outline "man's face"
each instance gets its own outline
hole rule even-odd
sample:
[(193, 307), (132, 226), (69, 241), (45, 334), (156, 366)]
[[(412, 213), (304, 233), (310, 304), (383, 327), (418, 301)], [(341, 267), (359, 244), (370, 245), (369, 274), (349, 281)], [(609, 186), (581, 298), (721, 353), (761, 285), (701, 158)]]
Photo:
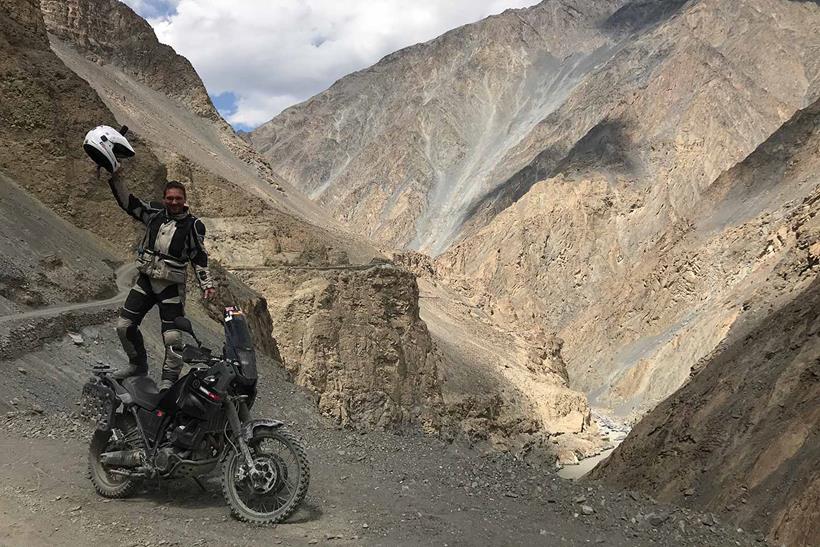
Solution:
[(182, 190), (177, 188), (170, 188), (165, 192), (164, 199), (164, 204), (169, 213), (176, 215), (182, 213), (183, 211), (186, 199)]

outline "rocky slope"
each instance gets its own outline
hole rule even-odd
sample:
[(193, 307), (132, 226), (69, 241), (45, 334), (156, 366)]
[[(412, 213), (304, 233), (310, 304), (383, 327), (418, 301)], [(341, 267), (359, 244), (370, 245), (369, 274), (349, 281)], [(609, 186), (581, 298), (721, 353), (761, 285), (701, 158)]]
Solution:
[[(767, 277), (758, 279), (753, 296), (743, 304), (742, 313), (718, 347), (694, 366), (686, 384), (644, 418), (619, 449), (594, 475), (610, 482), (644, 490), (661, 499), (708, 508), (743, 526), (763, 528), (774, 543), (812, 545), (820, 541), (816, 509), (820, 496), (820, 476), (817, 469), (820, 447), (817, 432), (820, 392), (820, 216), (820, 101), (798, 115), (745, 161), (719, 179), (721, 200), (733, 203), (735, 217), (748, 215), (748, 208), (768, 194), (777, 194), (807, 178), (815, 188), (806, 198), (785, 203), (783, 221), (758, 252), (775, 267), (763, 269)], [(768, 215), (755, 225), (763, 230), (771, 219)]]
[[(256, 311), (252, 325), (269, 340), (272, 331), (279, 342), (268, 349), (282, 360), (295, 382), (313, 390), (321, 410), (341, 424), (349, 427), (392, 429), (419, 425), (431, 431), (441, 431), (442, 412), (437, 374), (438, 357), (424, 323), (418, 317), (418, 291), (414, 276), (394, 268), (360, 267), (379, 252), (371, 245), (349, 235), (311, 203), (262, 168), (267, 165), (241, 141), (245, 149), (237, 151), (234, 141), (239, 139), (203, 98), (208, 96), (189, 63), (158, 42), (146, 22), (118, 1), (41, 2), (53, 51), (98, 92), (108, 107), (158, 156), (168, 176), (188, 184), (192, 209), (207, 223), (209, 251), (225, 268), (220, 302), (232, 299)], [(263, 300), (233, 281), (233, 273), (265, 295)], [(179, 71), (179, 83), (169, 85)], [(129, 165), (124, 174), (130, 180)]]
[[(88, 84), (65, 66), (51, 50), (38, 3), (33, 1), (7, 1), (2, 4), (0, 33), (0, 97), (0, 170), (68, 222), (91, 231), (118, 246), (127, 246), (135, 236), (136, 230), (132, 222), (112, 206), (110, 191), (105, 183), (97, 179), (80, 145), (86, 130), (102, 123), (115, 125), (116, 121), (95, 92)], [(164, 177), (164, 171), (154, 156), (137, 137), (133, 142), (137, 151), (137, 157), (130, 167), (132, 185), (135, 191), (147, 194), (157, 192)]]
[[(0, 249), (3, 261), (1, 306), (6, 314), (22, 312), (47, 305), (108, 299), (119, 291), (114, 279), (114, 269), (120, 262), (132, 259), (132, 250), (141, 232), (139, 227), (116, 206), (106, 183), (97, 177), (80, 145), (86, 130), (102, 123), (117, 126), (117, 121), (96, 92), (60, 60), (50, 48), (46, 26), (37, 1), (3, 3), (0, 46), (2, 50), (0, 92), (0, 183), (3, 187), (3, 231), (8, 235)], [(128, 135), (137, 152), (136, 158), (128, 162), (127, 175), (130, 187), (137, 195), (152, 196), (159, 194), (168, 172), (141, 137)], [(52, 337), (69, 326), (109, 320), (117, 303), (112, 301), (106, 308), (87, 315), (84, 319), (53, 317), (37, 324)], [(267, 350), (274, 344), (268, 331), (260, 336), (260, 347)], [(24, 345), (19, 340), (16, 344), (21, 352)], [(226, 285), (236, 284), (234, 280), (226, 280)]]
[[(188, 105), (196, 114), (217, 121), (219, 117), (199, 77), (189, 62), (170, 47), (159, 43), (153, 30), (147, 22), (133, 16), (133, 11), (123, 3), (114, 1), (94, 2), (41, 0), (41, 7), (46, 24), (52, 34), (68, 42), (77, 44), (86, 50), (99, 56), (98, 61), (113, 63), (120, 69), (159, 92)], [(108, 24), (99, 24), (104, 20)], [(129, 32), (122, 32), (127, 27)]]
[(61, 303), (103, 299), (114, 295), (117, 290), (112, 273), (111, 264), (117, 257), (92, 237), (56, 216), (51, 210), (39, 203), (0, 171), (0, 275), (0, 315)]
[[(714, 188), (731, 183), (719, 176), (751, 153), (798, 110), (820, 94), (816, 56), (820, 41), (804, 26), (808, 17), (820, 18), (818, 6), (775, 1), (770, 6), (784, 24), (775, 27), (751, 5), (732, 8), (714, 1), (690, 3), (674, 16), (624, 47), (606, 66), (588, 78), (538, 130), (552, 142), (563, 124), (584, 124), (586, 133), (552, 168), (544, 155), (517, 176), (529, 190), (482, 228), (473, 225), (464, 239), (437, 260), (442, 274), (467, 287), (477, 304), (491, 310), (500, 324), (541, 325), (556, 330), (566, 343), (565, 351), (573, 386), (589, 393), (597, 404), (613, 407), (625, 414), (653, 406), (683, 383), (690, 366), (716, 346), (725, 335), (743, 301), (754, 294), (757, 270), (771, 265), (757, 255), (784, 217), (779, 210), (788, 200), (803, 198), (815, 183), (805, 177), (745, 204), (742, 193), (721, 200)], [(784, 64), (759, 60), (760, 48), (749, 46), (751, 34), (768, 43), (789, 43), (789, 58), (801, 75), (800, 85), (783, 85), (778, 76)], [(768, 213), (773, 217), (761, 227), (747, 221)], [(721, 27), (747, 29), (730, 36), (721, 36)], [(535, 131), (520, 147), (535, 146)], [(798, 31), (801, 42), (789, 37)], [(547, 179), (535, 183), (539, 173)]]
[[(301, 182), (310, 195), (360, 232), (394, 245), (419, 249), (438, 255), (434, 261), (415, 255), (409, 265), (472, 317), (500, 332), (528, 332), (541, 329), (562, 339), (570, 388), (585, 392), (594, 404), (635, 420), (683, 386), (693, 368), (714, 362), (757, 312), (816, 279), (816, 234), (811, 227), (816, 209), (818, 147), (814, 132), (820, 85), (820, 6), (816, 2), (707, 0), (597, 3), (578, 0), (571, 3), (546, 1), (529, 9), (507, 12), (389, 56), (370, 68), (342, 79), (325, 92), (286, 111), (251, 135), (252, 141), (276, 168)], [(807, 541), (798, 530), (809, 514), (811, 487), (807, 499), (795, 490), (770, 499), (770, 537)], [(737, 431), (719, 430), (717, 410), (731, 404), (758, 404), (752, 391), (704, 393), (703, 412), (715, 417), (711, 436), (728, 435), (728, 447), (743, 442)], [(447, 326), (447, 307), (424, 303), (421, 310), (444, 347), (460, 329)], [(646, 439), (625, 445), (620, 469), (648, 461), (665, 449)], [(647, 480), (657, 492), (680, 463), (683, 475), (698, 467), (694, 456), (660, 468)], [(777, 370), (749, 367), (750, 385), (780, 390)], [(683, 419), (655, 420), (662, 440), (687, 427)], [(701, 502), (719, 504), (730, 483), (717, 481)], [(775, 423), (767, 423), (752, 446), (775, 442)], [(815, 414), (795, 414), (793, 428), (818, 423)], [(722, 371), (702, 378), (701, 391), (714, 390)], [(741, 453), (732, 463), (748, 475), (748, 460)], [(802, 462), (794, 480), (813, 480)], [(712, 468), (733, 456), (715, 451)], [(800, 462), (817, 461), (811, 443)], [(685, 390), (671, 400), (683, 401), (693, 392)], [(757, 504), (742, 521), (754, 522)]]
[(562, 340), (537, 329), (524, 333), (500, 329), (484, 312), (475, 308), (458, 293), (435, 279), (423, 278), (418, 282), (421, 290), (420, 316), (426, 324), (441, 355), (439, 370), (441, 394), (445, 412), (444, 426), (446, 436), (462, 436), (483, 449), (510, 451), (530, 461), (551, 465), (556, 458), (559, 465), (574, 464), (581, 458), (597, 454), (607, 443), (591, 418), (591, 411), (585, 394), (570, 388), (566, 365), (562, 353)]
[(820, 355), (818, 312), (820, 308), (820, 287), (817, 278), (801, 292), (796, 290), (792, 300), (772, 301), (772, 306), (732, 330), (726, 342), (696, 369), (690, 382), (650, 413), (605, 463), (594, 470), (592, 476), (616, 485), (643, 490), (656, 498), (681, 505), (709, 509), (723, 518), (747, 529), (764, 531), (773, 544), (816, 545), (820, 539), (817, 523), (817, 508), (820, 501), (820, 476), (817, 465), (820, 454), (817, 426), (820, 421), (817, 402), (820, 397)]
[[(725, 222), (736, 204), (714, 204), (711, 189), (722, 173), (744, 159), (798, 111), (820, 97), (820, 39), (814, 29), (820, 24), (820, 8), (814, 3), (769, 0), (759, 3), (701, 0), (693, 2), (662, 0), (651, 2), (544, 2), (529, 9), (509, 11), (391, 55), (370, 68), (340, 80), (327, 91), (288, 110), (250, 135), (253, 143), (281, 171), (299, 181), (313, 197), (362, 232), (386, 242), (438, 252), (456, 240), (436, 262), (438, 275), (507, 332), (537, 326), (562, 337), (572, 386), (591, 395), (594, 404), (615, 408), (622, 415), (638, 415), (671, 393), (685, 380), (689, 367), (721, 342), (737, 314), (732, 310), (755, 290), (752, 273), (759, 245), (774, 232)], [(767, 211), (775, 215), (786, 200), (801, 198), (812, 185), (802, 180), (785, 191), (750, 203), (746, 220)], [(715, 284), (729, 275), (728, 288)], [(735, 306), (723, 306), (728, 294)]]
[(274, 318), (273, 329), (278, 338), (284, 362), (294, 381), (315, 393), (319, 409), (339, 425), (361, 429), (396, 429), (416, 424), (433, 433), (441, 429), (441, 393), (437, 369), (439, 359), (426, 327), (419, 317), (418, 290), (414, 276), (389, 264), (375, 264), (369, 267), (341, 266), (285, 266), (259, 271), (236, 272), (247, 284), (263, 293), (277, 295), (269, 304)]
[(42, 0), (41, 5), (52, 48), (70, 68), (93, 86), (117, 118), (154, 145), (151, 149), (167, 163), (171, 154), (182, 155), (216, 175), (241, 186), (246, 194), (254, 195), (273, 203), (277, 209), (292, 214), (283, 216), (282, 222), (298, 223), (294, 216), (310, 219), (313, 224), (326, 224), (325, 215), (291, 188), (288, 182), (272, 171), (269, 164), (251, 149), (216, 112), (199, 77), (185, 58), (176, 54), (170, 47), (159, 43), (149, 24), (118, 0), (82, 0), (60, 1)]
[(559, 105), (584, 76), (613, 54), (615, 46), (598, 25), (623, 2), (587, 0), (570, 4), (546, 1), (532, 9), (514, 10), (447, 33), (437, 39), (393, 53), (369, 69), (345, 77), (323, 93), (288, 110), (249, 134), (254, 145), (287, 177), (297, 181), (305, 191), (335, 215), (370, 237), (390, 244), (439, 251), (456, 235), (470, 205), (501, 181), (488, 176), (513, 146)]
[[(503, 453), (485, 457), (464, 446), (411, 432), (403, 435), (375, 432), (354, 434), (320, 417), (309, 395), (289, 383), (281, 370), (265, 358), (260, 359), (260, 392), (253, 409), (255, 416), (281, 419), (304, 440), (311, 463), (311, 484), (307, 501), (291, 519), (275, 528), (249, 526), (230, 517), (221, 494), (218, 477), (206, 477), (203, 490), (194, 481), (147, 482), (139, 494), (127, 500), (104, 500), (93, 490), (86, 475), (88, 427), (94, 426), (69, 412), (87, 376), (88, 359), (118, 360), (119, 342), (113, 330), (88, 327), (79, 332), (85, 341), (78, 345), (67, 337), (48, 344), (41, 350), (3, 363), (0, 389), (0, 544), (40, 547), (94, 543), (119, 546), (212, 543), (234, 547), (264, 545), (279, 542), (295, 545), (417, 545), (421, 543), (479, 545), (565, 543), (570, 545), (605, 544), (615, 546), (649, 545), (700, 546), (755, 546), (755, 537), (727, 524), (714, 523), (711, 516), (657, 502), (637, 493), (628, 494), (599, 485), (589, 486), (569, 482)], [(150, 352), (162, 350), (159, 326), (150, 316), (145, 340)], [(218, 338), (207, 329), (199, 330), (210, 347), (218, 347)]]

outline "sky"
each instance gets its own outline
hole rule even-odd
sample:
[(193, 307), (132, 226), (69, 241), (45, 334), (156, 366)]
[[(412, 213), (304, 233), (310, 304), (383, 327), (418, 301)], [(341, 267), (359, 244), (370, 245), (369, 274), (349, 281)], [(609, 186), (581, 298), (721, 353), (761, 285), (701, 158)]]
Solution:
[(370, 66), (389, 53), (410, 45), (429, 40), (451, 29), (512, 8), (534, 5), (538, 0), (128, 0), (122, 0), (150, 22), (161, 42), (171, 45), (177, 52), (189, 59), (203, 80), (218, 110), (236, 129), (249, 130), (269, 120), (289, 106), (301, 102), (325, 89), (342, 76)]

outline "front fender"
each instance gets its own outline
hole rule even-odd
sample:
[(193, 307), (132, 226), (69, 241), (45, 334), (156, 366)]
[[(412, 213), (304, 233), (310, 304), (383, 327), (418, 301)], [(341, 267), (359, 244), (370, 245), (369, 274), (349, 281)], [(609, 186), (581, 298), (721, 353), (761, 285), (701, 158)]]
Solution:
[(278, 428), (284, 425), (284, 422), (268, 419), (257, 419), (244, 423), (242, 427), (242, 437), (245, 442), (247, 442), (253, 437), (254, 433), (257, 428), (268, 428), (273, 429)]

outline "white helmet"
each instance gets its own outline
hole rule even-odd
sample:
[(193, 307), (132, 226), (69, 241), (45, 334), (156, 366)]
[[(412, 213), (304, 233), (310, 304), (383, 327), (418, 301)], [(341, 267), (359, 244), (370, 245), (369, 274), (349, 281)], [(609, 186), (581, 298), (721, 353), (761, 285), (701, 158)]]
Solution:
[(83, 145), (84, 150), (94, 162), (111, 173), (116, 172), (120, 166), (118, 158), (133, 157), (135, 152), (125, 136), (128, 130), (125, 125), (118, 131), (108, 126), (103, 125), (90, 130), (85, 137)]

